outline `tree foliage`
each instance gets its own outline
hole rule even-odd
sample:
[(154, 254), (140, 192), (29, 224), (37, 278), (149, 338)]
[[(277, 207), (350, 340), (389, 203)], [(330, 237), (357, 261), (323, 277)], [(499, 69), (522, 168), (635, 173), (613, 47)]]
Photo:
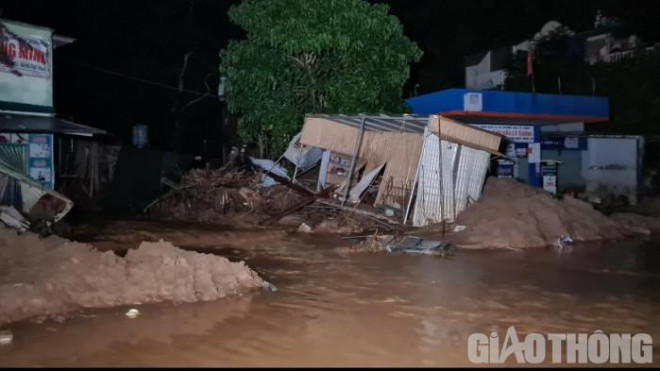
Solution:
[(261, 143), (274, 153), (283, 150), (293, 134), (302, 126), (304, 114), (313, 113), (403, 112), (402, 88), (409, 76), (410, 63), (419, 60), (422, 54), (417, 45), (404, 36), (402, 25), (396, 17), (389, 14), (387, 5), (372, 5), (362, 0), (247, 0), (229, 10), (229, 18), (247, 32), (247, 40), (231, 41), (226, 49), (221, 52), (221, 71), (227, 78), (227, 101), (229, 110), (241, 116), (239, 132), (244, 141)]

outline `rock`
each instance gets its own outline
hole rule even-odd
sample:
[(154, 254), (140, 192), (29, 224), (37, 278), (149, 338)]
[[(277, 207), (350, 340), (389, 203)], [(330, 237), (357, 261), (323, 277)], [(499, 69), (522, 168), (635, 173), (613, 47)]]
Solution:
[(308, 225), (305, 223), (303, 223), (299, 226), (298, 231), (300, 233), (310, 233), (312, 232), (312, 228)]
[(10, 344), (13, 340), (13, 335), (11, 331), (7, 330), (0, 330), (0, 345), (5, 345)]
[(129, 318), (133, 319), (137, 317), (140, 313), (139, 310), (135, 309), (136, 308), (132, 308), (128, 310), (125, 315)]

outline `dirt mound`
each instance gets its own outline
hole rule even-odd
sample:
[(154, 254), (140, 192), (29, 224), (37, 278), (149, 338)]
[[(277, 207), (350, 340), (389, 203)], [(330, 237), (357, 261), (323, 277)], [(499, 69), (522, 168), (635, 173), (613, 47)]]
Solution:
[(634, 209), (635, 212), (641, 214), (651, 216), (660, 216), (660, 196), (655, 196), (657, 197), (648, 198), (641, 200), (639, 203)]
[(622, 225), (596, 210), (588, 203), (569, 197), (562, 200), (553, 199), (550, 194), (541, 189), (537, 189), (510, 179), (489, 178), (484, 188), (481, 200), (469, 207), (459, 215), (457, 224), (468, 226), (465, 230), (456, 234), (453, 240), (456, 246), (466, 248), (522, 248), (554, 245), (561, 236), (569, 236), (575, 241), (588, 241), (620, 238), (629, 233)]
[(208, 301), (243, 292), (250, 288), (263, 287), (269, 285), (243, 263), (234, 263), (222, 257), (182, 250), (165, 241), (153, 242), (143, 242), (138, 249), (132, 250), (123, 258), (111, 252), (101, 252), (88, 245), (53, 237), (42, 239), (33, 234), (19, 235), (13, 230), (0, 225), (0, 310), (0, 324), (38, 316), (50, 316), (64, 313), (81, 308), (96, 308), (167, 301), (181, 302)]
[(631, 234), (635, 234), (649, 236), (657, 234), (660, 234), (660, 218), (630, 213), (616, 213), (611, 215), (611, 218), (620, 224)]

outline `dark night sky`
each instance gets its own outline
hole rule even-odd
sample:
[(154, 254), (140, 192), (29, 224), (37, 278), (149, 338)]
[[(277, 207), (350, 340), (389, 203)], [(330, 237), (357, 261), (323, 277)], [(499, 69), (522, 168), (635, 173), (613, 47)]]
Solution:
[[(242, 38), (242, 32), (228, 22), (226, 10), (239, 0), (86, 1), (82, 0), (4, 0), (0, 5), (3, 10), (1, 17), (55, 28), (56, 33), (77, 38), (76, 43), (57, 49), (55, 56), (55, 103), (57, 112), (62, 116), (72, 118), (79, 122), (107, 129), (128, 140), (131, 126), (136, 123), (149, 123), (152, 142), (158, 147), (167, 148), (165, 139), (172, 128), (172, 105), (178, 94), (175, 90), (184, 54), (194, 49), (185, 88), (206, 94), (205, 77), (215, 94), (217, 89), (218, 51), (226, 45), (228, 39)], [(555, 19), (578, 31), (590, 29), (596, 8), (620, 16), (643, 38), (660, 40), (660, 1), (606, 0), (508, 0), (504, 1), (482, 0), (445, 1), (437, 0), (372, 0), (390, 4), (392, 13), (399, 17), (409, 38), (417, 42), (426, 54), (414, 68), (407, 90), (419, 83), (419, 93), (463, 85), (463, 56), (519, 42), (533, 34), (548, 20)], [(218, 99), (204, 98), (184, 112), (190, 122), (186, 148), (191, 151), (199, 145), (202, 133), (217, 132), (220, 110)], [(173, 87), (169, 89), (112, 74), (109, 70)], [(185, 103), (194, 99), (199, 95), (186, 94)]]

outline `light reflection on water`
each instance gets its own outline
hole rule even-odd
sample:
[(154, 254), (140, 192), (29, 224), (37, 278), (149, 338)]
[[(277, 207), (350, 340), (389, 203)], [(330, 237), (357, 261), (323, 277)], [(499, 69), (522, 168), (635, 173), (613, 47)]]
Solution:
[(63, 323), (19, 323), (11, 326), (15, 339), (14, 343), (0, 348), (0, 365), (39, 366), (157, 366), (286, 366), (427, 366), (468, 365), (466, 343), (469, 333), (498, 331), (502, 335), (508, 326), (515, 325), (519, 333), (532, 332), (647, 332), (660, 341), (660, 263), (659, 242), (630, 241), (592, 245), (576, 246), (570, 255), (558, 255), (554, 250), (535, 250), (521, 253), (461, 252), (451, 259), (418, 256), (363, 253), (339, 254), (332, 248), (340, 242), (335, 239), (290, 237), (238, 250), (216, 250), (222, 253), (230, 253), (232, 259), (245, 258), (248, 264), (279, 288), (276, 292), (261, 292), (216, 302), (178, 305), (164, 304), (139, 307), (142, 315), (132, 320), (124, 317), (125, 308), (91, 311)]

